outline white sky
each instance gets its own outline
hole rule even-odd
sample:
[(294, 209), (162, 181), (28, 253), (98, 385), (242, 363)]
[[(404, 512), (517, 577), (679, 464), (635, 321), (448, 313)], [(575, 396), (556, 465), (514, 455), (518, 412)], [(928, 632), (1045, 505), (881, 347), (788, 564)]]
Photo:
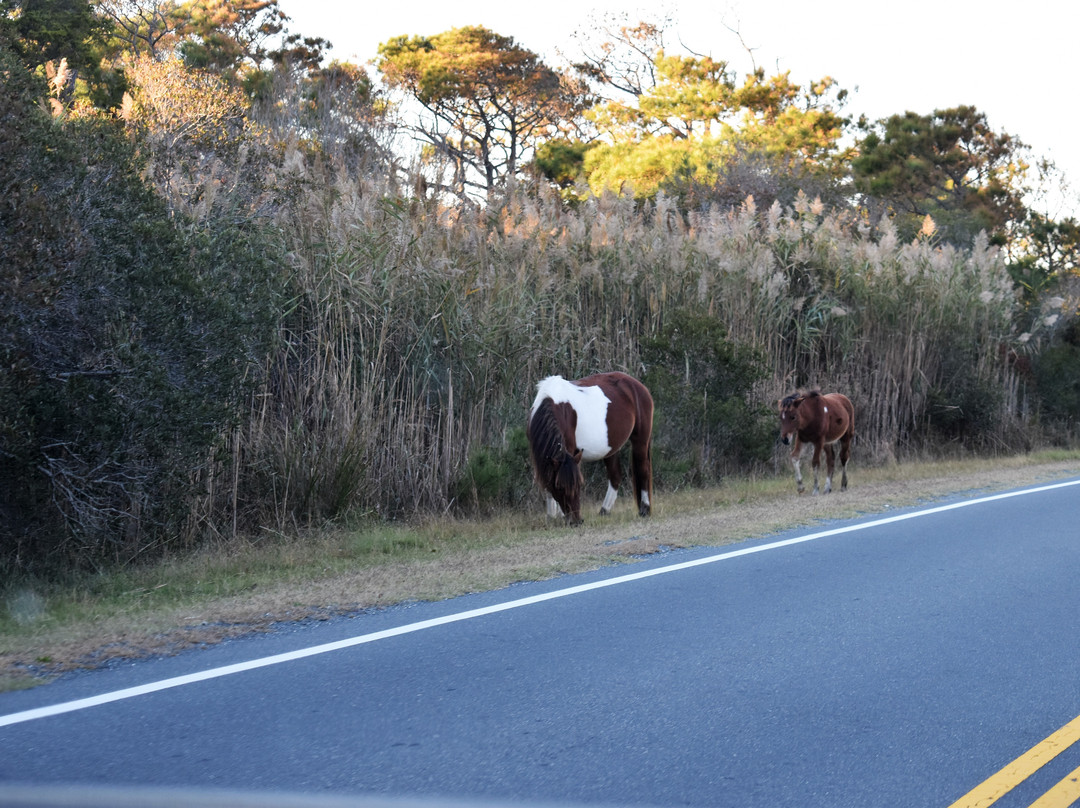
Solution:
[[(1019, 137), (1040, 157), (1049, 157), (1065, 170), (1080, 194), (1080, 141), (1072, 131), (1080, 122), (1077, 99), (1080, 4), (1065, 0), (1028, 0), (1022, 3), (961, 3), (956, 0), (909, 0), (903, 3), (872, 3), (865, 0), (719, 0), (715, 3), (662, 1), (638, 7), (667, 10), (675, 18), (677, 35), (692, 51), (728, 61), (741, 74), (750, 68), (749, 57), (731, 28), (736, 28), (768, 76), (789, 69), (793, 80), (803, 84), (828, 74), (852, 93), (845, 112), (875, 119), (910, 110), (920, 114), (965, 103), (985, 113), (992, 129)], [(412, 0), (361, 2), (357, 0), (278, 0), (293, 32), (330, 39), (334, 58), (362, 63), (376, 57), (378, 44), (398, 35), (429, 35), (465, 25), (481, 25), (509, 37), (555, 64), (557, 47), (573, 50), (572, 32), (589, 27), (603, 12), (627, 12), (632, 19), (657, 17), (655, 12), (635, 12), (635, 4), (603, 0), (562, 0), (479, 2)], [(679, 41), (668, 35), (669, 49)]]

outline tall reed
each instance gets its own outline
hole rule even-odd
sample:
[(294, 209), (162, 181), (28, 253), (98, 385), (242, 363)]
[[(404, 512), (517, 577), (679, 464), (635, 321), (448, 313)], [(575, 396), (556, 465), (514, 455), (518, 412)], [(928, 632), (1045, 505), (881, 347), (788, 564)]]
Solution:
[(798, 385), (845, 390), (856, 403), (861, 455), (876, 463), (936, 439), (934, 406), (947, 409), (966, 394), (956, 379), (977, 390), (1014, 391), (994, 401), (995, 434), (1006, 435), (1023, 391), (1000, 356), (1011, 338), (1013, 296), (1002, 258), (982, 240), (966, 251), (935, 244), (931, 236), (903, 244), (886, 222), (879, 231), (801, 198), (794, 209), (758, 211), (750, 199), (740, 209), (683, 215), (664, 197), (644, 206), (627, 197), (605, 195), (569, 209), (554, 194), (513, 187), (483, 208), (445, 208), (429, 200), (405, 200), (389, 185), (316, 175), (309, 167), (302, 188), (277, 220), (292, 261), (294, 301), (264, 389), (252, 400), (251, 417), (241, 441), (240, 495), (252, 523), (288, 526), (363, 512), (391, 515), (448, 508), (468, 457), (480, 448), (507, 447), (514, 429), (522, 427), (536, 382), (548, 373), (576, 377), (608, 368), (643, 374), (642, 342), (657, 335), (670, 313), (688, 311), (719, 319), (732, 340), (763, 355), (769, 371), (753, 391), (766, 404)]

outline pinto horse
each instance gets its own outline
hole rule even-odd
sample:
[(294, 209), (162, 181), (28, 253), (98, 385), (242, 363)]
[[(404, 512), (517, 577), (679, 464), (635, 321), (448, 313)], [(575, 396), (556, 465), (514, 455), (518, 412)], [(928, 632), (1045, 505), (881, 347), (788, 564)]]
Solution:
[(805, 490), (800, 469), (800, 454), (804, 444), (812, 444), (814, 448), (812, 463), (814, 478), (813, 494), (818, 494), (818, 473), (821, 455), (824, 451), (827, 463), (827, 472), (824, 493), (832, 491), (832, 478), (834, 470), (834, 445), (840, 442), (841, 490), (845, 490), (847, 486), (846, 466), (850, 456), (850, 448), (854, 433), (854, 412), (852, 403), (844, 394), (823, 394), (816, 390), (789, 395), (778, 402), (781, 424), (781, 440), (786, 446), (795, 438), (791, 454), (799, 494)]
[(537, 483), (547, 492), (547, 515), (556, 516), (562, 511), (570, 525), (581, 523), (580, 507), (583, 479), (580, 462), (601, 460), (605, 462), (609, 485), (599, 514), (604, 515), (611, 512), (623, 474), (617, 453), (628, 440), (631, 444), (633, 486), (639, 514), (644, 517), (650, 515), (652, 490), (651, 439), (654, 405), (648, 389), (639, 381), (622, 372), (607, 372), (572, 381), (556, 376), (547, 377), (538, 384), (536, 397), (531, 408), (527, 428), (527, 435)]

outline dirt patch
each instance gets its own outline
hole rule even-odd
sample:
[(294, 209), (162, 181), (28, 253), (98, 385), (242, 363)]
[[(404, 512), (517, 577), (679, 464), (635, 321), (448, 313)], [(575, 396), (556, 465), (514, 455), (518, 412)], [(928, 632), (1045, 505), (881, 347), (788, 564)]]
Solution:
[(981, 493), (1057, 479), (1080, 472), (1080, 462), (1027, 464), (1020, 460), (985, 470), (916, 479), (877, 474), (873, 480), (855, 480), (848, 491), (819, 497), (799, 496), (787, 488), (773, 496), (740, 503), (738, 493), (723, 489), (660, 497), (648, 521), (631, 514), (632, 506), (624, 500), (608, 520), (587, 515), (584, 528), (570, 529), (537, 521), (537, 529), (476, 551), (445, 550), (422, 560), (393, 562), (297, 584), (263, 587), (240, 596), (134, 617), (119, 615), (88, 626), (75, 626), (26, 639), (4, 638), (0, 656), (0, 688), (24, 685), (74, 668), (99, 666), (118, 659), (174, 653), (265, 630), (283, 622), (322, 619), (416, 599), (438, 599), (625, 562), (677, 548), (727, 545), (804, 525), (885, 512), (958, 492)]

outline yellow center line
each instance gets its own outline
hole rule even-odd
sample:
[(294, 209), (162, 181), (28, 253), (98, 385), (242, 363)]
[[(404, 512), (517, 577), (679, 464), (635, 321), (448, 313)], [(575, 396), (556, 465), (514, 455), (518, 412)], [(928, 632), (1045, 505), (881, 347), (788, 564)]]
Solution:
[(1075, 803), (1080, 797), (1080, 768), (1077, 768), (1036, 801), (1028, 808), (1067, 808)]
[[(1003, 768), (955, 802), (948, 808), (985, 808), (1051, 761), (1056, 756), (1080, 739), (1080, 715)], [(1080, 772), (1078, 769), (1042, 798), (1048, 797), (1061, 787), (1075, 784), (1069, 781)], [(1048, 802), (1039, 808), (1063, 808), (1071, 802)], [(1066, 794), (1065, 787), (1058, 794)]]

